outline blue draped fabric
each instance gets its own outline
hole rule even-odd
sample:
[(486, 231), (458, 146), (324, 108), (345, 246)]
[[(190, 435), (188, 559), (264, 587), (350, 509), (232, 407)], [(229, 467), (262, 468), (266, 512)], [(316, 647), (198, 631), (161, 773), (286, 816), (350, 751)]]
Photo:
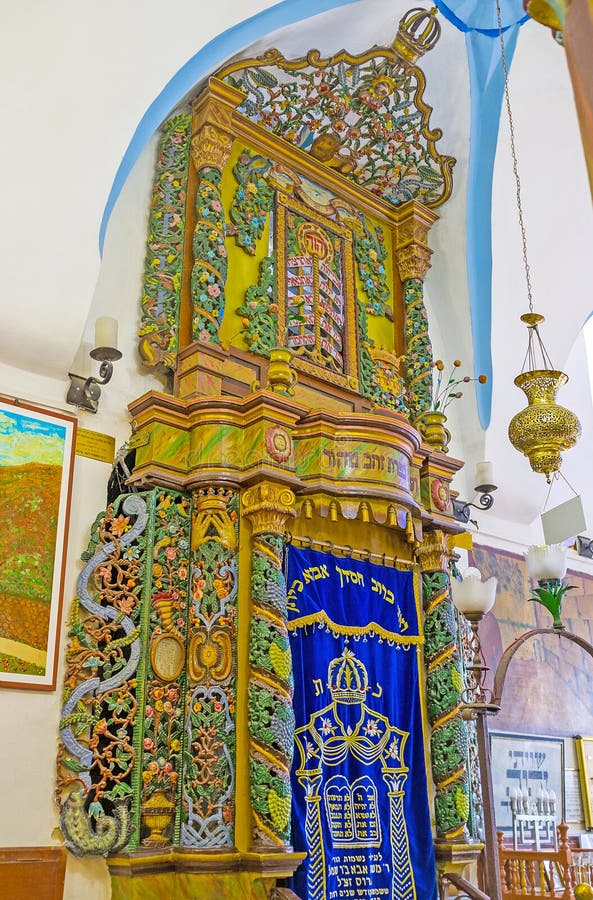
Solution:
[(295, 679), (294, 707), (296, 722), (293, 774), (293, 844), (296, 850), (306, 850), (307, 858), (290, 885), (302, 900), (381, 900), (436, 900), (436, 873), (428, 802), (419, 679), (419, 614), (411, 573), (289, 546), (287, 553), (288, 612)]
[[(488, 376), (488, 382), (475, 391), (481, 427), (485, 430), (490, 423), (493, 379), (491, 342), (492, 300), (492, 232), (491, 227), (492, 183), (504, 86), (504, 81), (499, 42), (496, 3), (483, 0), (436, 0), (436, 5), (444, 16), (465, 34), (469, 70), (471, 101), (470, 145), (466, 208), (466, 250), (475, 377), (482, 373)], [(507, 64), (510, 69), (520, 27), (528, 20), (521, 0), (500, 0)]]

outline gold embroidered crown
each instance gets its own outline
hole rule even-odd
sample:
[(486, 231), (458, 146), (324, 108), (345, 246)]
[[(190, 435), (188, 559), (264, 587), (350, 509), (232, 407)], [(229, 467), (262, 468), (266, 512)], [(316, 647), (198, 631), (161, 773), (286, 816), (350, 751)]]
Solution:
[(328, 668), (328, 686), (332, 694), (333, 699), (345, 703), (359, 703), (364, 702), (368, 688), (368, 676), (365, 666), (356, 658), (352, 652), (345, 648), (342, 656), (331, 661)]

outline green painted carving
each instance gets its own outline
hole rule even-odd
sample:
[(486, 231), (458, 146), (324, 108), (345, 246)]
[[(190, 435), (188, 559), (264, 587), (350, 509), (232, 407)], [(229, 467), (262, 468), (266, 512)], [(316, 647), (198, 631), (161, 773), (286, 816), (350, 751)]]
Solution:
[(468, 747), (467, 723), (461, 718), (461, 695), (464, 687), (453, 604), (451, 598), (449, 576), (445, 571), (423, 573), (423, 598), (425, 614), (425, 648), (427, 707), (431, 730), (431, 750), (432, 772), (436, 791), (435, 802), (435, 818), (437, 838), (453, 841), (467, 839), (467, 828), (470, 806), (470, 789), (467, 769)]
[(464, 785), (458, 785), (445, 792), (437, 793), (435, 799), (435, 819), (437, 823), (437, 833), (446, 837), (451, 834), (456, 834), (463, 831), (462, 825), (467, 822), (469, 811), (469, 797)]
[(129, 807), (121, 802), (115, 804), (112, 816), (100, 815), (96, 817), (96, 825), (94, 825), (85, 808), (85, 796), (82, 790), (75, 790), (65, 798), (60, 818), (60, 825), (66, 847), (77, 856), (88, 855), (106, 855), (110, 852), (116, 852), (125, 846), (131, 829), (131, 823)]
[(470, 787), (470, 814), (468, 820), (468, 829), (473, 840), (480, 841), (484, 840), (484, 827), (483, 804), (481, 781), (481, 773), (479, 761), (477, 735), (475, 722), (469, 720), (467, 724), (468, 732), (468, 764)]
[(138, 762), (138, 672), (142, 654), (141, 630), (142, 588), (146, 575), (145, 552), (150, 503), (141, 495), (130, 495), (119, 499), (114, 506), (95, 520), (88, 549), (82, 558), (86, 562), (78, 581), (78, 596), (74, 601), (70, 625), (57, 768), (57, 798), (67, 845), (74, 853), (107, 853), (135, 841), (130, 821), (138, 811), (133, 808), (133, 774)]
[(235, 240), (244, 251), (251, 255), (255, 254), (257, 240), (262, 236), (267, 216), (273, 206), (274, 190), (269, 184), (266, 177), (271, 164), (270, 160), (244, 149), (233, 169), (233, 173), (238, 184), (231, 206), (229, 215), (234, 227)]
[(290, 821), (291, 799), (290, 774), (294, 742), (294, 715), (292, 709), (293, 680), (291, 655), (286, 624), (286, 586), (281, 564), (283, 537), (273, 534), (262, 534), (254, 538), (252, 560), (252, 616), (249, 655), (251, 674), (248, 699), (250, 740), (251, 799), (254, 818), (254, 839), (257, 845), (266, 846), (288, 845), (290, 840)]
[(189, 158), (191, 115), (176, 115), (165, 124), (159, 147), (151, 204), (141, 307), (141, 320), (139, 350), (146, 366), (174, 370), (178, 346), (178, 332), (180, 297), (183, 260), (183, 239), (185, 227), (185, 211)]
[(408, 412), (406, 401), (406, 387), (404, 381), (399, 372), (400, 360), (394, 354), (383, 351), (371, 350), (370, 354), (372, 366), (371, 377), (371, 388), (370, 397), (375, 405), (404, 413)]
[(381, 226), (373, 227), (367, 223), (363, 215), (359, 214), (361, 225), (361, 230), (354, 230), (354, 253), (357, 261), (362, 290), (367, 298), (366, 311), (369, 315), (393, 317), (389, 304), (390, 296), (385, 264), (388, 255)]
[[(290, 784), (282, 777), (275, 775), (268, 765), (253, 758), (250, 761), (250, 783), (252, 807), (257, 823), (254, 836), (264, 845), (288, 844), (290, 837), (290, 819), (292, 798)], [(280, 840), (270, 840), (271, 834), (275, 839), (276, 835)]]
[(432, 765), (435, 772), (442, 778), (449, 772), (457, 768), (460, 757), (466, 757), (468, 750), (468, 734), (463, 721), (456, 719), (435, 731), (432, 743)]
[(192, 328), (192, 339), (207, 343), (219, 343), (219, 327), (224, 313), (225, 287), (228, 263), (225, 242), (226, 228), (221, 196), (221, 171), (211, 166), (203, 166), (199, 172), (199, 182), (196, 201), (196, 222), (193, 239), (193, 249), (194, 263), (191, 279), (191, 294), (193, 307)]
[(433, 676), (427, 686), (427, 707), (431, 720), (435, 720), (441, 712), (448, 712), (455, 707), (458, 701), (463, 682), (455, 663), (441, 666), (434, 671)]
[[(151, 570), (145, 584), (146, 596), (144, 610), (144, 645), (147, 650), (139, 684), (144, 707), (143, 729), (136, 734), (138, 756), (142, 759), (141, 771), (137, 772), (136, 794), (140, 815), (138, 840), (144, 847), (178, 842), (180, 819), (179, 807), (181, 794), (184, 696), (186, 683), (184, 662), (187, 628), (189, 576), (190, 504), (186, 495), (155, 489), (153, 495), (154, 510), (150, 523), (150, 554)], [(168, 815), (171, 823), (155, 836), (150, 827), (150, 807), (158, 804), (163, 816)]]
[(270, 51), (256, 64), (231, 63), (222, 79), (247, 95), (237, 111), (274, 134), (310, 153), (315, 159), (396, 206), (416, 197), (429, 207), (441, 205), (450, 194), (452, 159), (436, 153), (435, 142), (441, 131), (430, 127), (430, 109), (422, 99), (424, 80), (420, 70), (399, 58), (394, 50), (379, 48), (374, 56), (353, 58), (343, 51), (328, 60), (315, 51), (298, 60), (287, 60), (277, 51)]
[[(441, 603), (434, 610), (430, 616), (425, 619), (425, 634), (426, 642), (430, 649), (431, 655), (434, 655), (447, 647), (451, 645), (451, 635), (456, 634), (454, 608), (449, 604)], [(438, 591), (442, 588), (442, 573), (431, 573), (424, 576), (425, 584), (425, 590)]]
[(373, 386), (372, 382), (373, 364), (370, 352), (373, 346), (372, 340), (368, 337), (367, 316), (366, 308), (365, 304), (359, 298), (357, 301), (357, 322), (359, 341), (359, 381), (360, 391), (363, 396), (370, 398), (373, 396)]
[(405, 338), (407, 403), (412, 421), (416, 421), (422, 414), (430, 409), (432, 401), (433, 359), (432, 346), (429, 335), (427, 316), (423, 296), (423, 283), (419, 279), (409, 278), (404, 281), (403, 286), (405, 317)]
[(393, 314), (389, 304), (390, 296), (385, 264), (388, 255), (382, 228), (369, 225), (363, 215), (359, 213), (359, 220), (353, 229), (355, 258), (357, 262), (363, 297), (358, 299), (359, 359), (359, 373), (361, 392), (377, 406), (407, 413), (405, 380), (400, 375), (400, 360), (392, 353), (376, 349), (368, 335), (367, 315), (385, 316), (392, 321)]
[(260, 277), (258, 283), (249, 287), (245, 295), (245, 303), (236, 310), (242, 317), (242, 333), (250, 351), (265, 356), (269, 356), (270, 349), (278, 344), (277, 329), (276, 276), (275, 254), (262, 258), (260, 265)]
[(74, 604), (70, 628), (58, 760), (57, 795), (69, 848), (79, 853), (108, 853), (124, 847), (128, 850), (171, 844), (179, 827), (185, 681), (184, 665), (189, 569), (190, 509), (186, 496), (157, 488), (147, 493), (123, 496), (94, 523), (88, 550), (82, 555), (86, 564), (78, 581), (79, 595)]
[(237, 604), (238, 582), (237, 574), (238, 534), (238, 495), (226, 488), (208, 487), (195, 492), (193, 500), (191, 604), (188, 644), (188, 688), (185, 730), (185, 764), (181, 844), (208, 849), (234, 845), (236, 732), (235, 727)]

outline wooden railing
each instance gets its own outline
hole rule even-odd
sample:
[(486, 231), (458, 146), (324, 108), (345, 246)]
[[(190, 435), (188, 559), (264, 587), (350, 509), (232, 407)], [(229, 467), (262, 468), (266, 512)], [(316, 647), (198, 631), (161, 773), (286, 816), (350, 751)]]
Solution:
[(490, 900), (489, 896), (472, 884), (459, 874), (453, 873), (443, 873), (440, 878), (440, 896), (441, 900), (448, 900), (452, 897), (449, 891), (449, 885), (453, 886), (456, 890), (454, 896), (458, 900)]
[(572, 869), (575, 886), (582, 884), (593, 886), (593, 855), (591, 849), (572, 849), (572, 858), (573, 860)]
[[(593, 884), (593, 857), (591, 851), (571, 850), (567, 839), (568, 827), (564, 822), (558, 826), (558, 849), (534, 851), (528, 850), (516, 850), (504, 845), (502, 832), (498, 832), (498, 846), (503, 900), (523, 900), (530, 897), (551, 898), (558, 900), (575, 900), (574, 888), (580, 884)], [(489, 896), (460, 875), (453, 873), (443, 873), (440, 877), (440, 899), (447, 900), (453, 897), (457, 900), (489, 900)]]
[(526, 897), (535, 897), (558, 898), (562, 900), (574, 900), (574, 875), (572, 853), (567, 840), (568, 825), (561, 823), (558, 827), (558, 850), (526, 851), (515, 850), (504, 846), (502, 833), (498, 833), (498, 845), (503, 897), (507, 900), (522, 900)]

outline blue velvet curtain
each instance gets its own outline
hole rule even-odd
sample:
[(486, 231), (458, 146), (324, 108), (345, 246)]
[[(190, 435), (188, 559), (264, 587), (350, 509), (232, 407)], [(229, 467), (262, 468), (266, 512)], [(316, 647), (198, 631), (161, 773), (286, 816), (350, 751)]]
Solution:
[(427, 789), (419, 678), (419, 615), (412, 574), (372, 564), (289, 547), (287, 553), (288, 606), (295, 679), (295, 756), (293, 766), (293, 843), (296, 850), (306, 850), (309, 856), (294, 877), (292, 888), (304, 900), (384, 898), (395, 900), (436, 900), (436, 876)]

